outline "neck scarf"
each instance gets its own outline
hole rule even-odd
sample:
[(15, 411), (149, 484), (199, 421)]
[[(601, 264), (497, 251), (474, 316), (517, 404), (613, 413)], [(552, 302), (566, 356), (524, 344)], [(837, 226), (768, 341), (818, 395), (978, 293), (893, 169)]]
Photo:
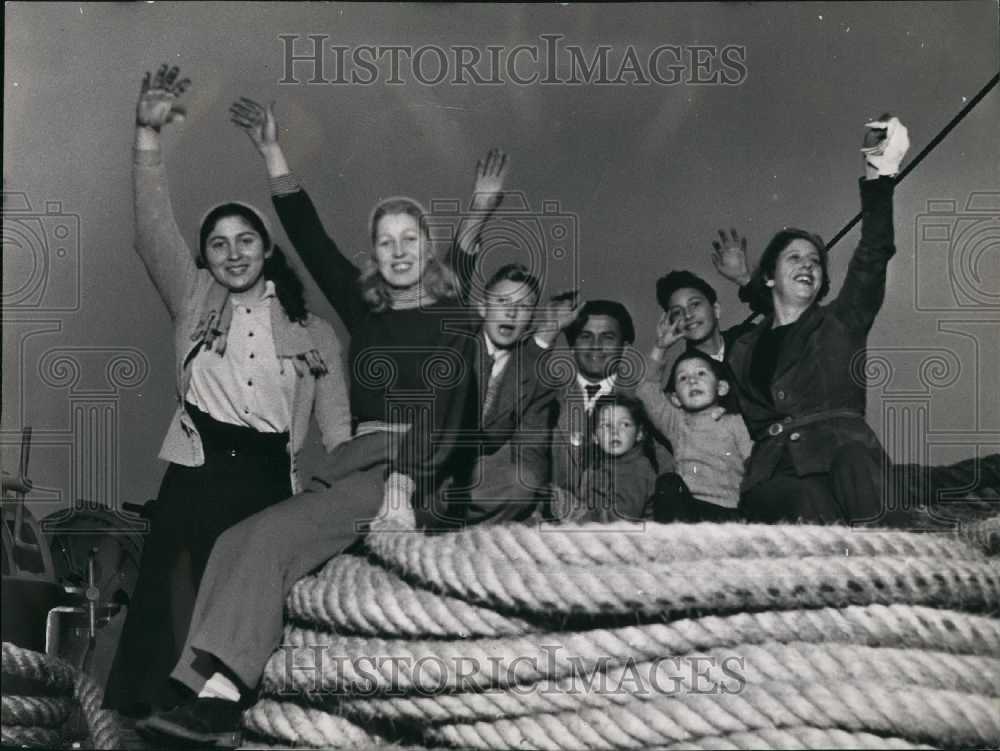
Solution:
[[(303, 323), (295, 323), (289, 320), (279, 300), (275, 298), (269, 306), (275, 351), (283, 374), (286, 363), (290, 363), (300, 377), (309, 374), (318, 377), (330, 371), (313, 341), (308, 327)], [(230, 291), (217, 282), (212, 284), (203, 301), (196, 325), (189, 339), (195, 343), (192, 355), (204, 350), (213, 350), (220, 356), (224, 355), (227, 344), (227, 336), (231, 323), (233, 306), (230, 300)]]

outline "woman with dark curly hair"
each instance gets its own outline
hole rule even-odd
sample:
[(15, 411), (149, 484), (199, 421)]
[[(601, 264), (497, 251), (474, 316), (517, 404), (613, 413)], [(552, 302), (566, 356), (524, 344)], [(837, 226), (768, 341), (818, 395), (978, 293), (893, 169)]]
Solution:
[(880, 122), (870, 123), (865, 143), (866, 177), (860, 181), (862, 208), (861, 238), (837, 297), (824, 307), (819, 304), (830, 289), (826, 246), (816, 234), (793, 228), (779, 231), (765, 249), (750, 284), (766, 317), (757, 327), (734, 342), (729, 360), (743, 416), (755, 443), (743, 481), (740, 511), (751, 521), (867, 522), (883, 518), (882, 477), (889, 460), (875, 433), (865, 421), (866, 383), (855, 374), (862, 373), (868, 335), (884, 299), (888, 263), (895, 253), (892, 204), (895, 173), (909, 144), (905, 128), (888, 114)]
[(245, 203), (227, 202), (208, 211), (201, 223), (197, 256), (192, 255), (175, 222), (159, 147), (159, 129), (180, 113), (172, 104), (188, 83), (164, 65), (151, 81), (147, 73), (137, 107), (134, 176), (137, 250), (174, 323), (178, 406), (159, 455), (169, 462), (158, 496), (147, 511), (152, 530), (145, 543), (139, 576), (107, 690), (108, 705), (130, 712), (176, 701), (167, 679), (186, 638), (194, 600), (213, 544), (224, 530), (300, 490), (296, 460), (314, 416), (328, 452), (350, 436), (350, 414), (340, 346), (331, 325), (307, 312), (302, 284), (276, 245), (264, 214)]

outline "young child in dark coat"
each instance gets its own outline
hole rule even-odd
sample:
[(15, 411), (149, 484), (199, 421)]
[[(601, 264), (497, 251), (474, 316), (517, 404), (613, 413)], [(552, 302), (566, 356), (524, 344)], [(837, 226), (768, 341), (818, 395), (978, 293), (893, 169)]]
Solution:
[(639, 521), (652, 518), (651, 498), (654, 492), (657, 474), (650, 432), (642, 403), (633, 397), (621, 393), (602, 397), (594, 404), (589, 427), (591, 448), (577, 496), (560, 488), (555, 491), (553, 506), (556, 517), (562, 521), (575, 523), (594, 522)]

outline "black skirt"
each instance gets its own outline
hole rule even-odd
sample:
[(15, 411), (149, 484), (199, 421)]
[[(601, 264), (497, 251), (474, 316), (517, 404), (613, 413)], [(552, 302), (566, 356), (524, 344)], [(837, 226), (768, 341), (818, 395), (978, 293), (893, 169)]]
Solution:
[(169, 680), (186, 638), (196, 592), (214, 543), (226, 529), (291, 495), (288, 434), (262, 433), (249, 428), (220, 423), (188, 403), (187, 409), (201, 437), (205, 459), (203, 466), (188, 467), (170, 463), (163, 478), (157, 498), (145, 507), (151, 528), (144, 545), (140, 571), (105, 693), (105, 706), (133, 715), (175, 704), (183, 698)]

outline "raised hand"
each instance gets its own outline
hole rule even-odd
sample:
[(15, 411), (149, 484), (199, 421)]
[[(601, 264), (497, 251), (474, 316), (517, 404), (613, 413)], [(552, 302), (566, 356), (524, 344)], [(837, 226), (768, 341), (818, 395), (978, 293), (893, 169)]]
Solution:
[(560, 331), (565, 329), (578, 317), (583, 305), (579, 300), (580, 291), (576, 288), (555, 294), (550, 298), (549, 307), (551, 319), (556, 329)]
[(143, 78), (139, 98), (136, 109), (136, 126), (152, 129), (157, 132), (166, 124), (183, 120), (186, 115), (186, 110), (176, 104), (177, 99), (186, 90), (190, 83), (190, 78), (179, 78), (179, 70), (177, 66), (170, 67), (163, 63), (153, 77), (147, 70)]
[(659, 318), (656, 327), (656, 341), (652, 355), (654, 360), (661, 360), (663, 354), (674, 344), (678, 341), (683, 338), (683, 316), (677, 316), (673, 321), (668, 313), (662, 312)]
[(747, 257), (747, 238), (739, 236), (735, 229), (731, 229), (729, 237), (723, 229), (718, 231), (720, 239), (712, 242), (713, 249), (712, 260), (719, 274), (729, 281), (742, 286), (750, 281), (750, 272)]
[(507, 155), (500, 148), (492, 148), (485, 157), (477, 162), (476, 175), (473, 192), (473, 209), (481, 211), (493, 211), (498, 207), (502, 199), (502, 192), (508, 165)]
[(266, 109), (254, 100), (245, 97), (241, 97), (230, 106), (230, 119), (232, 123), (244, 130), (256, 148), (263, 153), (269, 148), (278, 145), (278, 128), (276, 119), (274, 115), (274, 104), (273, 100)]
[(579, 290), (574, 289), (557, 293), (550, 298), (547, 304), (540, 305), (536, 314), (536, 321), (535, 338), (546, 346), (550, 346), (560, 332), (570, 325), (577, 317), (582, 309), (583, 305), (579, 300)]
[(864, 125), (867, 129), (861, 151), (865, 155), (866, 165), (870, 171), (883, 176), (892, 176), (898, 173), (902, 161), (910, 145), (907, 128), (897, 118), (889, 113), (884, 113), (879, 120), (869, 122)]

